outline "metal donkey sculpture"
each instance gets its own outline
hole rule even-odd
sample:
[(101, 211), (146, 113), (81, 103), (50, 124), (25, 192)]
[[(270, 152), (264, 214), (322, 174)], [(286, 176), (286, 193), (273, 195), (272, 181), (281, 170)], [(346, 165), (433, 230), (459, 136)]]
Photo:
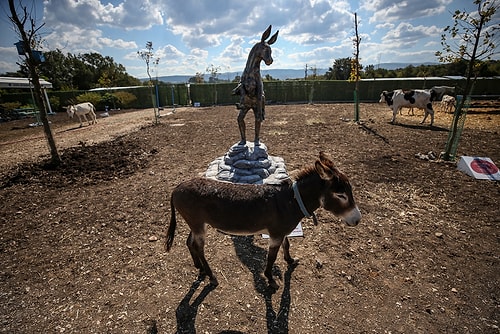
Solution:
[(277, 41), (279, 30), (266, 42), (271, 33), (271, 24), (263, 34), (260, 42), (254, 45), (249, 54), (245, 68), (241, 77), (240, 83), (232, 90), (233, 95), (240, 95), (240, 102), (236, 107), (240, 110), (237, 118), (241, 139), (240, 145), (246, 144), (246, 128), (244, 119), (249, 109), (254, 110), (255, 122), (255, 136), (254, 141), (255, 147), (260, 145), (259, 139), (261, 124), (265, 117), (265, 102), (263, 84), (260, 72), (260, 62), (263, 60), (268, 67), (273, 61), (271, 54), (271, 45)]

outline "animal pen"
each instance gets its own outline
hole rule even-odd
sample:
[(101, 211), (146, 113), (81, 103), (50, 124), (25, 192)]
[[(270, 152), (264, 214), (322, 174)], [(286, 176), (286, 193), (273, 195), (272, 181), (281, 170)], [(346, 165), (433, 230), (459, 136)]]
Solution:
[[(347, 81), (327, 80), (286, 80), (284, 81), (264, 81), (266, 104), (324, 103), (353, 103), (353, 96), (354, 84)], [(217, 90), (217, 105), (232, 105), (239, 102), (239, 97), (231, 94), (235, 86), (234, 82), (221, 82), (216, 85), (210, 84), (181, 83), (171, 84), (161, 83), (158, 87), (159, 105), (163, 107), (175, 106), (214, 106), (214, 90)], [(434, 86), (457, 86), (457, 95), (462, 93), (460, 89), (463, 85), (464, 79), (440, 78), (364, 79), (359, 82), (358, 100), (362, 103), (378, 101), (383, 90), (390, 90), (399, 88), (410, 89), (429, 89)], [(148, 86), (135, 86), (133, 87), (117, 87), (93, 90), (103, 95), (107, 92), (124, 91), (132, 93), (137, 99), (127, 107), (135, 109), (153, 108)], [(500, 78), (482, 78), (477, 80), (472, 93), (473, 96), (485, 98), (489, 96), (500, 97)], [(62, 105), (69, 104), (65, 102), (89, 91), (48, 91), (48, 97), (58, 97)], [(0, 103), (18, 101), (25, 104), (31, 102), (31, 93), (9, 93), (1, 96)], [(96, 105), (97, 110), (104, 110), (105, 105), (103, 101), (102, 105)]]
[[(39, 118), (39, 112), (33, 94), (33, 85), (30, 79), (28, 78), (4, 77), (0, 77), (0, 89), (29, 89), (30, 93), (28, 96), (28, 100), (24, 100), (24, 104), (33, 105), (33, 108), (17, 108), (13, 110), (16, 117), (20, 117), (35, 116), (37, 121), (35, 125), (39, 125), (41, 122)], [(52, 111), (47, 91), (48, 88), (52, 88), (52, 83), (45, 80), (40, 80), (40, 84), (42, 88), (44, 95), (44, 101), (50, 114)]]

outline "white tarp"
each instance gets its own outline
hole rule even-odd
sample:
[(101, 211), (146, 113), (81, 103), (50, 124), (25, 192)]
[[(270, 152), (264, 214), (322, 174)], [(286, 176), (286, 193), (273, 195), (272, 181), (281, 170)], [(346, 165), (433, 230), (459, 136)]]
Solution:
[[(288, 236), (289, 237), (302, 237), (304, 236), (302, 226), (300, 222), (299, 223), (295, 228)], [(269, 237), (269, 235), (267, 234), (262, 234), (262, 236), (264, 239), (268, 239)]]

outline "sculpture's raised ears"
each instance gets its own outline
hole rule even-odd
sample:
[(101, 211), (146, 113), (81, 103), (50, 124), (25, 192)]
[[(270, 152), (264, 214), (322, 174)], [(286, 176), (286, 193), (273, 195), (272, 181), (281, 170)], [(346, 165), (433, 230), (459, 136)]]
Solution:
[[(261, 40), (262, 43), (266, 42), (265, 40), (270, 36), (272, 27), (270, 24), (269, 26), (263, 34)], [(267, 41), (268, 46), (269, 45), (271, 45), (276, 42), (278, 36), (279, 30)]]

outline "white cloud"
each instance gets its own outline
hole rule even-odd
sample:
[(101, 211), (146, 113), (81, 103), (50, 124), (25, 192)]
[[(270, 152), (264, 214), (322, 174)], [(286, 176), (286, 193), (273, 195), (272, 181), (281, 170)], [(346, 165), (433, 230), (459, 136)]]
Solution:
[(98, 0), (58, 0), (56, 1), (46, 1), (44, 11), (44, 21), (50, 26), (71, 25), (91, 28), (95, 28), (100, 25), (105, 25), (116, 28), (122, 28), (127, 30), (138, 29), (144, 30), (150, 28), (154, 25), (163, 25), (162, 7), (158, 4), (152, 1), (124, 1), (116, 6), (110, 3), (104, 5)]
[(362, 3), (361, 8), (373, 13), (369, 21), (370, 23), (407, 21), (430, 16), (437, 15), (449, 10), (452, 0), (420, 0), (416, 1), (410, 0), (397, 1), (389, 0), (364, 0)]
[(133, 41), (125, 41), (121, 39), (117, 39), (115, 40), (108, 38), (98, 38), (97, 41), (102, 45), (108, 47), (116, 48), (121, 49), (134, 49), (138, 47), (136, 43)]
[(1, 60), (0, 63), (0, 73), (12, 72), (16, 72), (19, 70), (19, 66), (13, 61), (9, 61)]
[(283, 38), (292, 42), (305, 45), (311, 45), (325, 43), (333, 43), (338, 41), (344, 39), (349, 32), (354, 29), (354, 17), (350, 10), (349, 4), (345, 2), (338, 2), (316, 1), (312, 7), (306, 3), (301, 6), (296, 6), (290, 18), (294, 18), (283, 28)]
[(394, 28), (394, 24), (392, 23), (386, 22), (382, 24), (378, 24), (374, 26), (378, 29), (390, 29)]
[(76, 54), (81, 53), (89, 53), (102, 48), (102, 32), (98, 30), (94, 30), (83, 28), (76, 26), (65, 26), (65, 29), (59, 29), (54, 31), (45, 37), (45, 41), (48, 45), (50, 49), (59, 49), (64, 52), (68, 52)]
[[(434, 52), (439, 49), (440, 36), (444, 27), (452, 23), (451, 12), (464, 6), (460, 0), (403, 0), (398, 2), (393, 0), (363, 0), (359, 2), (352, 0), (273, 0), (269, 1), (251, 0), (240, 2), (225, 0), (207, 1), (189, 0), (53, 0), (36, 2), (38, 9), (44, 7), (44, 50), (59, 49), (63, 52), (76, 54), (94, 52), (113, 57), (116, 62), (124, 65), (131, 75), (144, 76), (145, 68), (142, 60), (137, 57), (137, 50), (144, 48), (145, 41), (154, 41), (154, 54), (160, 58), (159, 70), (164, 75), (203, 72), (211, 64), (242, 72), (251, 47), (259, 41), (264, 30), (272, 23), (272, 34), (279, 30), (278, 41), (272, 46), (274, 63), (270, 68), (303, 68), (306, 64), (320, 68), (329, 67), (336, 58), (351, 57), (353, 52), (352, 39), (354, 35), (354, 10), (358, 13), (359, 31), (362, 39), (360, 48), (362, 64), (398, 61), (406, 57), (413, 62), (435, 60)], [(7, 49), (14, 54), (15, 33), (9, 30), (7, 24), (0, 22), (1, 30), (8, 32), (8, 38), (2, 37), (1, 46), (12, 46), (0, 50), (0, 59), (5, 63), (15, 63), (17, 54), (8, 55)]]
[(382, 42), (387, 45), (394, 45), (397, 47), (403, 46), (405, 47), (418, 45), (422, 39), (433, 36), (438, 36), (443, 30), (435, 26), (426, 27), (421, 25), (417, 26), (414, 26), (408, 23), (400, 23), (397, 27), (390, 31), (382, 38)]

